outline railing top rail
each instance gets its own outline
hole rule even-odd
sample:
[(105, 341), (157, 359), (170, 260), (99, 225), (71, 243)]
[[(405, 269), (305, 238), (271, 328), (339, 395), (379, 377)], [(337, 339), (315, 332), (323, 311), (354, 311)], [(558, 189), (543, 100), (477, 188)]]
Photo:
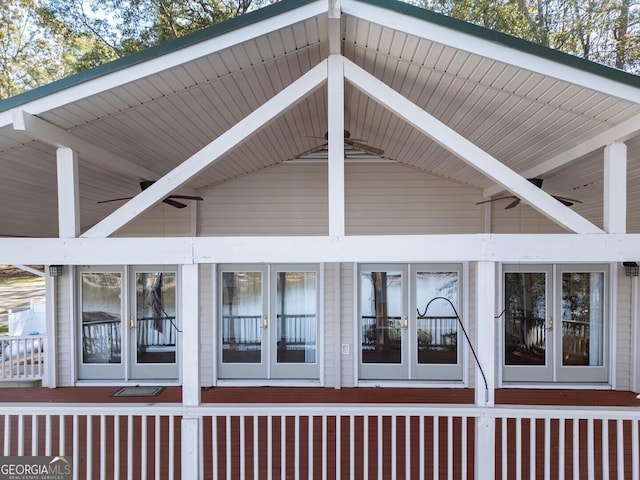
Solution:
[(0, 335), (0, 341), (8, 342), (9, 341), (18, 340), (39, 339), (43, 339), (47, 337), (47, 335), (45, 334), (34, 334), (30, 335), (23, 335), (19, 336), (9, 335)]
[(640, 407), (589, 407), (567, 406), (499, 406), (492, 408), (455, 404), (259, 404), (205, 404), (195, 407), (189, 407), (176, 403), (109, 403), (105, 404), (59, 403), (1, 403), (3, 414), (10, 415), (58, 415), (179, 416), (349, 416), (421, 416), (511, 418), (640, 420)]

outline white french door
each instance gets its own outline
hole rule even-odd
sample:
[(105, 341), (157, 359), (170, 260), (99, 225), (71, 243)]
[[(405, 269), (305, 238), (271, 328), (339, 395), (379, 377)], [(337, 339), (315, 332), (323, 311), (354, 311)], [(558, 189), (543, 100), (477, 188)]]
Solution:
[(508, 382), (522, 382), (599, 383), (608, 381), (608, 267), (604, 265), (508, 265), (503, 268), (504, 301), (503, 332), (503, 381)]
[(78, 269), (78, 334), (79, 344), (78, 379), (141, 380), (174, 380), (178, 378), (179, 321), (177, 317), (177, 272), (175, 268), (160, 266), (150, 267), (89, 266)]
[(218, 378), (223, 379), (319, 379), (318, 343), (319, 321), (319, 287), (320, 277), (318, 267), (313, 265), (221, 265), (218, 270), (219, 300), (218, 327)]
[(458, 264), (413, 264), (409, 265), (379, 264), (363, 264), (358, 267), (358, 325), (360, 341), (359, 358), (359, 378), (363, 380), (411, 380), (462, 381), (462, 351), (459, 347), (462, 337), (460, 311), (462, 266)]

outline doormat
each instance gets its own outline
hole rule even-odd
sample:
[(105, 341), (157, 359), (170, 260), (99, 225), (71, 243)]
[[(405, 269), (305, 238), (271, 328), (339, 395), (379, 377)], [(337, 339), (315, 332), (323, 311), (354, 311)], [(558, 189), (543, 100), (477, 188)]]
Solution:
[(135, 386), (133, 387), (122, 387), (110, 396), (114, 397), (154, 397), (160, 394), (166, 387), (150, 386)]

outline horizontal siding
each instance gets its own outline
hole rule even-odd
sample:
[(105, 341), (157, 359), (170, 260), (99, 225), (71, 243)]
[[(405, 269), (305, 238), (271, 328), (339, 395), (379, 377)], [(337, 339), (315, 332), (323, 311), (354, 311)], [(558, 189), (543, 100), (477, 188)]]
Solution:
[(499, 202), (494, 202), (492, 207), (491, 232), (500, 234), (539, 233), (567, 233), (567, 230), (532, 208), (526, 205), (521, 204), (514, 208), (507, 210), (504, 207), (510, 203), (507, 199)]
[(200, 290), (199, 305), (199, 310), (201, 354), (200, 364), (201, 372), (201, 385), (207, 387), (213, 385), (213, 376), (214, 354), (213, 337), (215, 325), (214, 322), (215, 316), (213, 310), (213, 269), (211, 265), (201, 265), (199, 271)]
[(324, 235), (328, 234), (327, 179), (327, 168), (322, 165), (307, 165), (291, 164), (272, 168), (212, 187), (202, 192), (204, 200), (201, 204), (199, 221), (200, 225), (199, 231), (201, 236), (226, 235)]
[(631, 370), (632, 354), (632, 337), (633, 331), (631, 323), (631, 288), (632, 284), (631, 277), (625, 277), (624, 267), (614, 267), (614, 275), (617, 270), (617, 310), (615, 344), (613, 347), (616, 360), (616, 388), (620, 390), (628, 390), (632, 388)]
[(341, 266), (341, 283), (342, 287), (341, 300), (341, 310), (340, 314), (341, 318), (341, 331), (342, 343), (349, 344), (349, 355), (341, 355), (341, 366), (342, 384), (345, 388), (354, 386), (354, 377), (355, 373), (354, 366), (355, 360), (358, 350), (358, 341), (354, 336), (354, 323), (356, 320), (356, 312), (354, 312), (354, 274), (353, 263), (343, 263)]
[[(414, 234), (479, 233), (481, 229), (481, 209), (474, 204), (481, 199), (481, 191), (397, 164), (372, 164), (346, 164), (345, 169), (345, 217), (347, 234)], [(204, 201), (200, 211), (200, 232), (202, 236), (219, 235), (322, 235), (328, 234), (327, 167), (320, 164), (291, 164), (276, 167), (213, 187), (203, 192)]]
[(71, 377), (73, 356), (72, 335), (71, 329), (74, 325), (72, 311), (76, 307), (69, 304), (71, 296), (69, 289), (70, 284), (69, 277), (73, 269), (68, 268), (64, 270), (64, 274), (56, 280), (57, 294), (57, 336), (56, 340), (57, 344), (57, 386), (62, 387), (67, 386), (71, 386), (75, 380)]
[(169, 205), (162, 203), (149, 210), (138, 217), (117, 232), (117, 236), (122, 237), (132, 237), (151, 236), (162, 237), (185, 236), (191, 236), (191, 217), (194, 209), (192, 205), (189, 205), (185, 208), (179, 209)]

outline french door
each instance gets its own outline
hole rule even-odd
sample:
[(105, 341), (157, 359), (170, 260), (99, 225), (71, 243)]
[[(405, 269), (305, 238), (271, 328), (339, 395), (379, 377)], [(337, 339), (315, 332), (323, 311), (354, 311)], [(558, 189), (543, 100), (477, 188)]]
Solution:
[(221, 265), (218, 273), (219, 297), (218, 330), (218, 377), (222, 379), (319, 379), (318, 341), (319, 321), (319, 268), (312, 265)]
[(174, 380), (178, 378), (178, 344), (179, 322), (177, 318), (177, 270), (163, 266), (149, 267), (82, 267), (78, 274), (78, 308), (80, 320), (78, 324), (79, 351), (78, 372), (80, 379), (142, 380), (147, 379)]
[(511, 382), (606, 382), (608, 378), (607, 357), (608, 353), (608, 269), (606, 265), (581, 266), (573, 265), (508, 265), (503, 268), (504, 303), (503, 326), (503, 381)]
[(462, 358), (459, 346), (461, 337), (459, 312), (460, 308), (462, 267), (458, 264), (449, 265), (427, 264), (396, 265), (391, 264), (364, 264), (359, 266), (358, 279), (358, 325), (360, 340), (359, 378), (365, 380), (415, 380), (462, 381)]

